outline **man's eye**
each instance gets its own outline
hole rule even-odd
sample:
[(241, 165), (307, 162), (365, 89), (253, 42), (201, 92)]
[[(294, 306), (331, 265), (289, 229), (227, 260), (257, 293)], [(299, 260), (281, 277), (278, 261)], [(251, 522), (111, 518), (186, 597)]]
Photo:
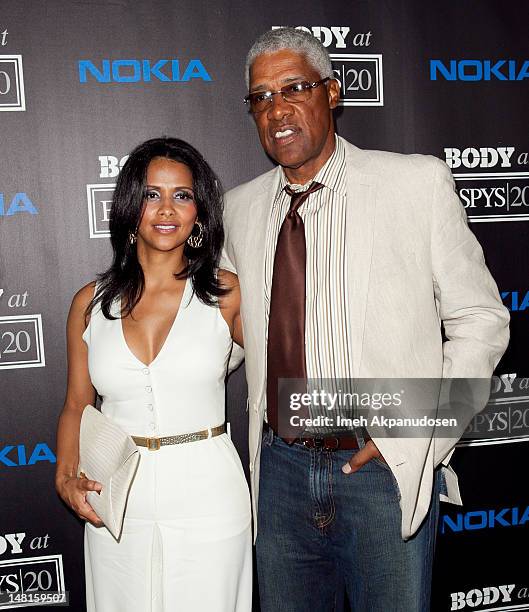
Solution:
[(266, 92), (258, 94), (254, 94), (253, 99), (254, 97), (254, 103), (259, 103), (264, 101), (270, 97), (270, 94)]
[(302, 82), (298, 82), (300, 83), (294, 83), (288, 86), (287, 90), (292, 93), (298, 93), (304, 90), (306, 86), (306, 83)]

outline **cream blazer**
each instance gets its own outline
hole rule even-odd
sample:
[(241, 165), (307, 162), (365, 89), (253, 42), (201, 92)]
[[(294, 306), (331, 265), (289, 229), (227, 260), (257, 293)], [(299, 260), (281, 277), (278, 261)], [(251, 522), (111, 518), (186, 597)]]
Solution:
[[(508, 343), (509, 313), (502, 303), (495, 283), (486, 266), (480, 245), (468, 227), (465, 212), (455, 191), (451, 171), (436, 157), (361, 150), (345, 141), (347, 176), (346, 239), (353, 373), (356, 378), (490, 378)], [(249, 448), (253, 514), (257, 533), (261, 436), (266, 403), (266, 364), (264, 288), (265, 241), (272, 203), (278, 186), (281, 168), (276, 168), (229, 191), (225, 197), (225, 245), (221, 266), (238, 274), (241, 291), (241, 310), (245, 347), (244, 355), (248, 386)], [(400, 489), (403, 539), (407, 539), (417, 530), (427, 512), (431, 497), (434, 468), (442, 462), (447, 488), (442, 500), (461, 504), (457, 477), (448, 463), (458, 438), (414, 438), (400, 439), (371, 436), (393, 473)], [(444, 326), (446, 341), (442, 342), (441, 321)], [(482, 410), (487, 400), (488, 394), (477, 411)]]

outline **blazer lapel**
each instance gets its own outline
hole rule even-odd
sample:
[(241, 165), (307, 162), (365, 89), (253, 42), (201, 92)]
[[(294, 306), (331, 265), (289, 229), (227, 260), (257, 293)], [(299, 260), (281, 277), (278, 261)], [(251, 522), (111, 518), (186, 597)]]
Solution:
[(248, 207), (248, 217), (246, 243), (247, 262), (246, 263), (248, 291), (245, 296), (247, 316), (251, 317), (251, 324), (245, 327), (253, 335), (254, 352), (256, 364), (255, 372), (260, 374), (257, 382), (257, 391), (253, 401), (258, 401), (264, 391), (266, 371), (266, 330), (264, 296), (265, 278), (265, 256), (266, 238), (270, 217), (271, 209), (280, 178), (280, 167), (277, 167), (274, 171), (267, 173)]
[(363, 171), (362, 167), (368, 159), (368, 155), (347, 142), (347, 201), (346, 236), (348, 279), (348, 296), (350, 308), (353, 362), (353, 371), (355, 378), (360, 376), (366, 312), (375, 225), (376, 193), (377, 176)]

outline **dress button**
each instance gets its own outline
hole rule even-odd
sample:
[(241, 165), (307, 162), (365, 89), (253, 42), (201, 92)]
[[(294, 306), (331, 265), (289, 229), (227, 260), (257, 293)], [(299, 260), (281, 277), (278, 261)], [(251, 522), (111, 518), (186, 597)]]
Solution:
[(148, 368), (145, 368), (141, 371), (143, 371), (143, 374), (148, 375), (150, 371), (149, 370)]
[(148, 404), (147, 407), (149, 411), (153, 411), (153, 406), (152, 404)]
[(258, 406), (255, 402), (253, 405), (253, 409), (255, 413), (257, 413), (259, 409), (258, 410)]
[(154, 422), (151, 422), (150, 425), (151, 430), (154, 430), (156, 427)]
[(254, 463), (252, 462), (250, 462), (249, 467), (250, 472), (253, 472), (254, 468)]
[(151, 393), (152, 391), (152, 387), (150, 386), (146, 386), (145, 389), (148, 392), (146, 393)]

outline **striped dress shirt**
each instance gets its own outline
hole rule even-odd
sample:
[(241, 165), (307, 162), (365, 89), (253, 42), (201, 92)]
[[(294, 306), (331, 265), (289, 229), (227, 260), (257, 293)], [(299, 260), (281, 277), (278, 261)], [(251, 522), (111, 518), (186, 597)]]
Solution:
[[(345, 245), (346, 229), (346, 170), (345, 147), (341, 138), (336, 135), (336, 146), (331, 156), (313, 179), (304, 185), (289, 184), (283, 171), (271, 211), (266, 239), (265, 272), (265, 304), (266, 330), (268, 325), (274, 258), (279, 231), (289, 209), (291, 199), (285, 189), (288, 184), (293, 191), (305, 191), (314, 180), (325, 186), (308, 197), (298, 210), (304, 223), (306, 242), (306, 312), (305, 345), (307, 378), (317, 387), (320, 380), (327, 390), (348, 392), (337, 379), (350, 379), (352, 375), (349, 316), (349, 309), (347, 297), (347, 266)], [(313, 432), (330, 433), (320, 428), (310, 428)], [(311, 416), (316, 416), (320, 411), (311, 409)], [(349, 418), (351, 413), (341, 413)]]

